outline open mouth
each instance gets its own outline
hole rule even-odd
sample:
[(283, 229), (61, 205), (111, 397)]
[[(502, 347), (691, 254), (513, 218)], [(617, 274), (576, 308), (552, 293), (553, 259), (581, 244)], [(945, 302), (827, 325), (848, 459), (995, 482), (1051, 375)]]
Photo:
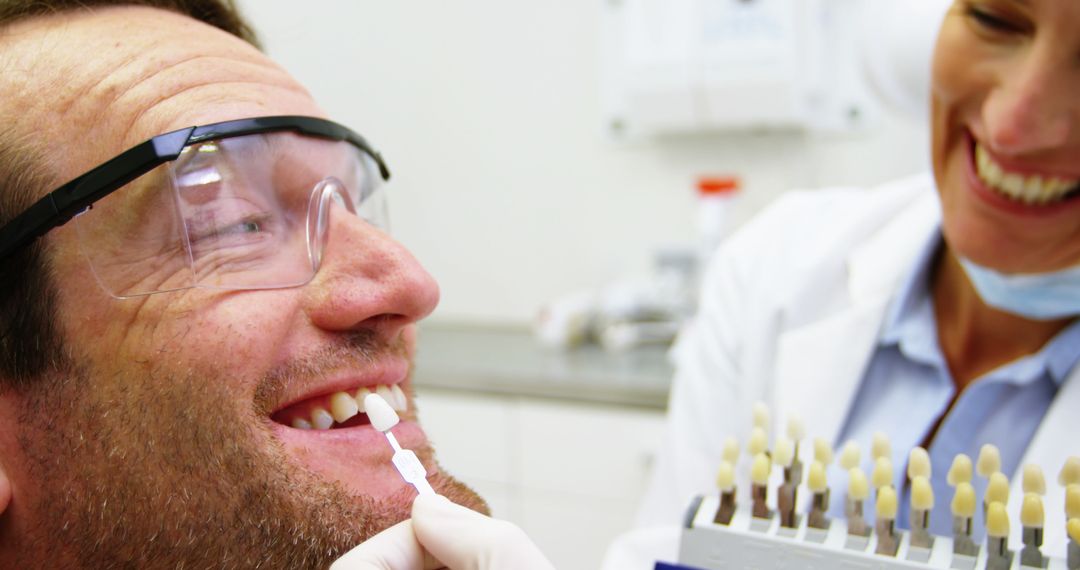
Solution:
[(397, 412), (406, 412), (407, 402), (404, 392), (397, 384), (362, 387), (353, 392), (340, 391), (307, 399), (279, 410), (271, 415), (271, 421), (300, 430), (333, 430), (366, 425), (370, 423), (364, 409), (364, 400), (369, 393), (377, 393)]
[(1051, 206), (1067, 201), (1080, 195), (1080, 179), (1047, 174), (1023, 174), (1008, 170), (996, 161), (986, 149), (975, 140), (973, 146), (975, 172), (980, 181), (989, 189), (999, 196), (1024, 205), (1036, 207)]

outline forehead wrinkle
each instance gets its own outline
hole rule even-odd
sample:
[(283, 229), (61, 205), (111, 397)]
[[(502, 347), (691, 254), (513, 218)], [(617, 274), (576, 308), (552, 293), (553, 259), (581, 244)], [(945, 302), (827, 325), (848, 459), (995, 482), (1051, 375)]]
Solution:
[[(293, 103), (289, 111), (306, 108), (300, 101), (311, 96), (282, 69), (254, 47), (226, 33), (177, 14), (153, 8), (120, 6), (35, 17), (0, 28), (0, 53), (4, 75), (10, 80), (0, 83), (0, 113), (10, 129), (53, 141), (55, 150), (50, 168), (61, 178), (71, 178), (129, 146), (157, 134), (196, 124), (215, 111), (221, 116), (230, 109), (206, 109), (224, 103), (242, 109), (227, 118), (241, 118), (277, 103), (271, 97), (286, 91), (284, 99)], [(214, 83), (223, 90), (219, 96), (207, 91)], [(188, 104), (169, 106), (171, 100)], [(150, 115), (158, 121), (143, 121)], [(264, 89), (250, 87), (264, 83)]]
[[(223, 93), (218, 98), (211, 92), (207, 98), (212, 102), (228, 101), (226, 93), (239, 93), (250, 94), (251, 90), (230, 88), (252, 86), (256, 92), (263, 88), (271, 88), (309, 97), (307, 92), (281, 69), (268, 60), (245, 57), (232, 53), (226, 55), (194, 53), (189, 52), (172, 61), (154, 62), (155, 67), (147, 71), (132, 73), (133, 80), (121, 87), (107, 87), (100, 99), (106, 100), (90, 112), (115, 116), (120, 123), (119, 130), (126, 147), (163, 132), (193, 125), (166, 121), (150, 122), (144, 130), (138, 128), (147, 116), (202, 89), (218, 89)], [(183, 109), (181, 113), (199, 110), (178, 105)]]

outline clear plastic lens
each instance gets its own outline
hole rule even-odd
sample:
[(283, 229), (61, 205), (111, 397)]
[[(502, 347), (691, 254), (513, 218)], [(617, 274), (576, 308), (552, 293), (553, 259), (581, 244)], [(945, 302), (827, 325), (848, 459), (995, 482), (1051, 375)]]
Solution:
[(187, 147), (178, 159), (151, 171), (96, 203), (92, 209), (76, 218), (81, 247), (102, 286), (113, 296), (127, 297), (194, 287), (229, 289), (283, 288), (301, 285), (312, 279), (321, 261), (321, 252), (328, 237), (330, 211), (347, 211), (385, 230), (386, 214), (378, 168), (370, 156), (348, 144), (283, 132), (231, 138)]

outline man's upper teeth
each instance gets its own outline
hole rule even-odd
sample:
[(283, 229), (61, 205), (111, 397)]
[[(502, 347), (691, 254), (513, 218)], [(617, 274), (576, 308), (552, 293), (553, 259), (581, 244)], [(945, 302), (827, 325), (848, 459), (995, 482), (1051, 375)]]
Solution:
[[(291, 423), (292, 427), (297, 429), (308, 430), (312, 429), (323, 430), (329, 429), (335, 423), (343, 423), (358, 414), (364, 412), (364, 399), (372, 391), (368, 388), (360, 388), (354, 395), (344, 392), (338, 392), (331, 395), (329, 399), (329, 410), (322, 406), (313, 407), (308, 418), (298, 417), (293, 419)], [(377, 385), (374, 392), (382, 397), (395, 411), (404, 412), (407, 408), (407, 401), (404, 393), (398, 385)]]
[(1006, 172), (990, 155), (982, 146), (977, 144), (975, 149), (977, 173), (981, 181), (1000, 194), (1024, 203), (1042, 205), (1062, 199), (1080, 184), (1080, 179), (1069, 179), (1051, 176), (1044, 177), (1038, 175), (1026, 176), (1011, 172)]

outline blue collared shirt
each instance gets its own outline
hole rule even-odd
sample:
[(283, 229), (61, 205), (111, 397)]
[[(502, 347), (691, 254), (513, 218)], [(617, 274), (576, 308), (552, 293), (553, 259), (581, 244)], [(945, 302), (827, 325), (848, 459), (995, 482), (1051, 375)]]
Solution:
[[(881, 431), (891, 439), (894, 487), (902, 490), (898, 526), (908, 528), (909, 494), (906, 471), (909, 450), (923, 442), (941, 417), (941, 423), (928, 450), (931, 460), (935, 506), (931, 515), (931, 533), (951, 537), (953, 490), (945, 480), (955, 455), (965, 453), (976, 463), (981, 446), (989, 442), (1000, 448), (1002, 472), (1011, 479), (1021, 473), (1020, 460), (1064, 379), (1080, 359), (1080, 319), (1061, 331), (1038, 352), (1013, 361), (984, 374), (962, 391), (951, 410), (947, 409), (957, 390), (938, 342), (937, 330), (929, 279), (933, 263), (943, 241), (939, 230), (928, 240), (915, 267), (901, 287), (883, 323), (882, 332), (836, 446), (853, 438), (862, 448), (862, 464), (869, 477), (874, 464), (869, 456), (873, 433)], [(972, 480), (980, 506), (987, 482), (977, 475)], [(846, 490), (847, 478), (837, 467), (829, 471), (833, 488), (839, 479)], [(984, 524), (981, 506), (974, 519), (975, 537), (982, 537)], [(833, 499), (830, 511), (837, 517), (843, 514), (843, 498)], [(868, 519), (874, 519), (873, 497), (865, 506)], [(1053, 466), (1042, 466), (1051, 479)]]

